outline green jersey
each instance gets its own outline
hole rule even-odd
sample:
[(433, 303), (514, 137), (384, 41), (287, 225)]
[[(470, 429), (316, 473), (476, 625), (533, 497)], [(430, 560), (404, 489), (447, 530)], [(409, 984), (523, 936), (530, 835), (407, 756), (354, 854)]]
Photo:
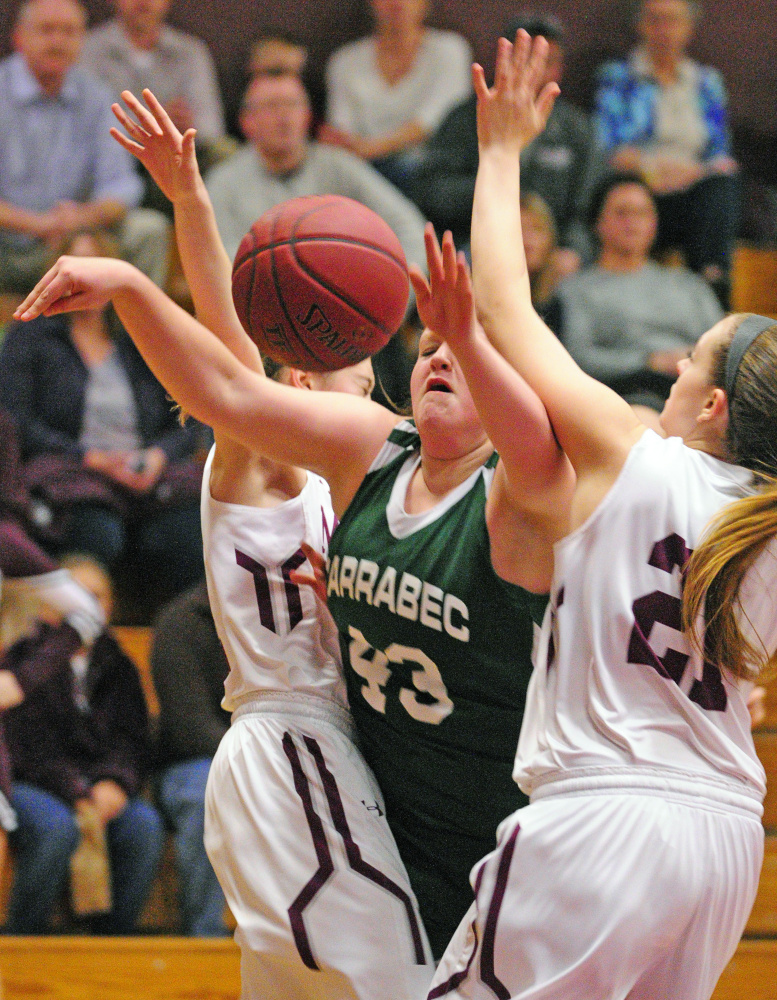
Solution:
[(418, 435), (413, 423), (403, 422), (392, 432), (333, 535), (329, 546), (328, 603), (338, 627), (351, 707), (364, 755), (373, 769), (385, 797), (387, 817), (414, 887), (435, 956), (439, 957), (473, 898), (468, 879), (472, 866), (494, 847), (497, 824), (526, 801), (511, 778), (530, 671), (534, 624), (540, 622), (547, 599), (501, 580), (493, 570), (485, 516), (486, 499), (497, 461), (496, 455), (431, 510), (417, 515), (405, 514), (404, 503), (409, 481), (420, 460)]

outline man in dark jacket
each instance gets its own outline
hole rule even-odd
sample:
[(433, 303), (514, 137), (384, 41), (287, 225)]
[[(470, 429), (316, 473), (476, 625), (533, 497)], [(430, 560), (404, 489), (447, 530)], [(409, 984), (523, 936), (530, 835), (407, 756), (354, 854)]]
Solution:
[[(593, 125), (588, 115), (561, 97), (556, 101), (545, 129), (525, 150), (521, 158), (521, 190), (534, 191), (542, 197), (552, 212), (559, 235), (558, 266), (562, 275), (572, 273), (591, 259), (593, 248), (586, 221), (588, 203), (593, 189), (606, 170), (605, 157), (596, 140)], [(439, 233), (451, 228), (457, 246), (463, 247), (469, 244), (475, 181), (478, 165), (478, 146), (476, 124), (476, 100), (473, 94), (449, 113), (427, 144), (427, 151), (411, 195), (421, 210), (434, 224)], [(542, 35), (549, 41), (546, 81), (560, 82), (563, 70), (564, 31), (560, 22), (551, 15), (527, 13), (512, 20), (504, 34), (512, 40), (520, 27), (533, 36)]]

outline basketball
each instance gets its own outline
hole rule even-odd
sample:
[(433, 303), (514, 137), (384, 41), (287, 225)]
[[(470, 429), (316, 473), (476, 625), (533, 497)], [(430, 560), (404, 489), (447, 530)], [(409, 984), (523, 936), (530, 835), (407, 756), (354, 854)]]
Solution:
[(397, 330), (406, 312), (410, 284), (404, 252), (394, 232), (377, 214), (358, 202), (340, 195), (303, 196), (283, 203), (262, 214), (242, 240), (233, 264), (232, 281), (233, 301), (242, 324), (262, 353), (279, 363), (310, 371), (329, 371), (351, 366), (380, 350)]

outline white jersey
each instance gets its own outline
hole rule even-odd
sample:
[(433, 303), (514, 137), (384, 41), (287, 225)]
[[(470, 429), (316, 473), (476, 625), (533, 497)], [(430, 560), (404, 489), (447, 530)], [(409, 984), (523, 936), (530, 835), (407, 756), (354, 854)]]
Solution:
[[(675, 779), (693, 790), (727, 791), (755, 800), (755, 809), (765, 793), (765, 775), (754, 749), (745, 697), (749, 687), (703, 662), (681, 630), (682, 568), (713, 516), (725, 505), (751, 491), (751, 472), (685, 446), (678, 437), (665, 440), (648, 430), (632, 449), (615, 484), (585, 523), (556, 545), (553, 589), (538, 648), (514, 773), (520, 788), (532, 795), (576, 787), (633, 786)], [(777, 547), (773, 541), (750, 571), (741, 595), (744, 612), (769, 650), (777, 646)]]
[(311, 694), (348, 707), (335, 624), (310, 587), (299, 587), (290, 580), (289, 573), (306, 563), (300, 544), (303, 540), (324, 556), (336, 521), (327, 482), (310, 472), (301, 494), (270, 509), (220, 502), (210, 496), (210, 475), (214, 452), (212, 448), (204, 467), (201, 509), (203, 544), (209, 598), (216, 628), (230, 665), (222, 706), (230, 712), (257, 695), (270, 692)]

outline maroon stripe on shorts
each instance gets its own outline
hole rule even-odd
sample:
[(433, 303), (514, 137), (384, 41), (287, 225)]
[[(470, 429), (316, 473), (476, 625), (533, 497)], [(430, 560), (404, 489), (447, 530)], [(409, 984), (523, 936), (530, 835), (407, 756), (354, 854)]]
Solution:
[(342, 838), (345, 846), (347, 859), (352, 869), (394, 896), (403, 903), (408, 920), (415, 953), (416, 964), (426, 964), (426, 960), (420, 928), (410, 896), (388, 876), (362, 859), (360, 849), (353, 839), (347, 820), (341, 796), (334, 776), (327, 766), (320, 747), (315, 739), (305, 736), (304, 740), (317, 765), (321, 778), (335, 828)]
[(502, 848), (495, 884), (484, 927), (480, 964), (480, 980), (491, 989), (499, 1000), (510, 1000), (510, 992), (496, 976), (494, 964), (494, 951), (497, 923), (507, 887), (511, 863), (520, 826), (516, 824), (515, 828)]
[[(434, 1000), (447, 994), (455, 989), (468, 978), (474, 958), (478, 950), (477, 915), (477, 911), (470, 926), (474, 938), (472, 950), (464, 970), (453, 974), (448, 980), (434, 988), (428, 993), (427, 1000)], [(481, 864), (476, 877), (474, 892), (476, 900), (480, 889), (485, 864)]]
[(302, 768), (298, 752), (290, 734), (286, 732), (283, 737), (283, 748), (291, 766), (295, 788), (301, 800), (311, 834), (319, 866), (317, 871), (302, 889), (288, 910), (291, 927), (297, 949), (304, 964), (314, 970), (320, 969), (314, 958), (304, 922), (304, 911), (332, 874), (334, 867), (322, 822), (314, 808), (308, 780)]

